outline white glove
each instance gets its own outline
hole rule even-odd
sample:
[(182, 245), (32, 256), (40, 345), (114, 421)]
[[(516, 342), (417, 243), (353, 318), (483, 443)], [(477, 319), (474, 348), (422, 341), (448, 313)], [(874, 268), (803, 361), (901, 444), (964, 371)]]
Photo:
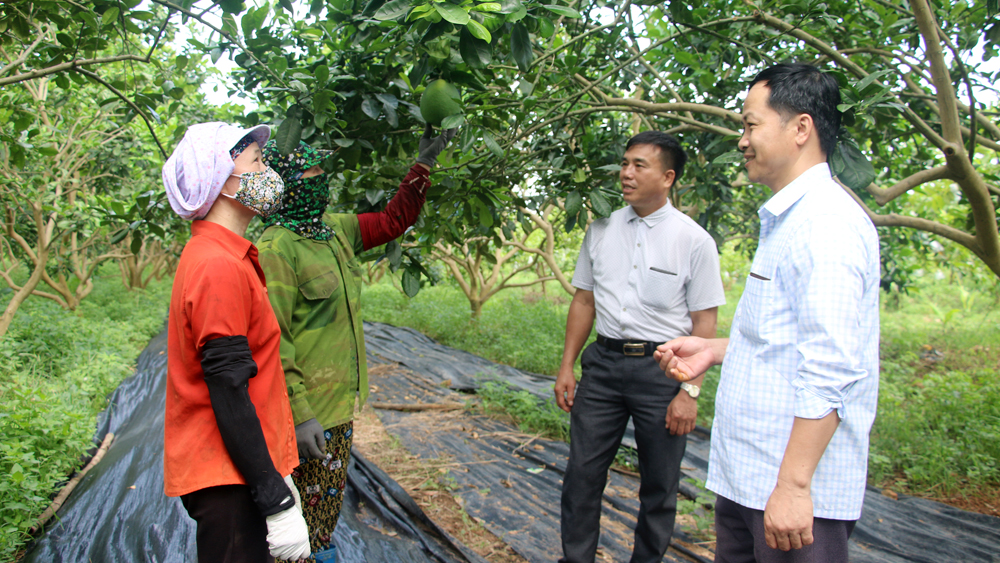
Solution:
[(290, 490), (295, 501), (295, 505), (281, 512), (266, 517), (266, 523), (268, 531), (267, 538), (270, 554), (275, 558), (287, 561), (296, 561), (310, 557), (309, 535), (307, 526), (302, 514), (300, 496), (290, 476), (286, 476), (284, 479)]

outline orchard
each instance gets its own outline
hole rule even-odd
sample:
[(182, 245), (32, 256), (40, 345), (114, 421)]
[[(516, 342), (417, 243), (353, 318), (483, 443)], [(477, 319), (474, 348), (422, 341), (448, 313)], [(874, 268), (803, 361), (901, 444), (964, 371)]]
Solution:
[[(662, 129), (677, 135), (695, 158), (671, 197), (720, 241), (753, 236), (763, 189), (746, 183), (736, 148), (744, 83), (760, 68), (778, 61), (807, 62), (834, 73), (841, 85), (846, 124), (831, 164), (842, 184), (883, 230), (884, 287), (905, 289), (913, 268), (893, 258), (944, 242), (961, 263), (978, 262), (1000, 277), (1000, 240), (997, 233), (998, 163), (1000, 140), (994, 83), (1000, 27), (990, 3), (793, 1), (779, 4), (723, 0), (693, 5), (678, 2), (318, 0), (272, 2), (129, 1), (4, 3), (0, 8), (0, 44), (6, 60), (0, 73), (3, 151), (0, 167), (5, 227), (2, 240), (4, 272), (21, 263), (33, 274), (23, 282), (4, 276), (15, 295), (0, 322), (1, 334), (25, 297), (47, 293), (72, 310), (93, 264), (132, 256), (175, 255), (186, 234), (186, 226), (170, 219), (156, 172), (188, 124), (211, 115), (247, 125), (270, 123), (282, 149), (301, 141), (337, 152), (326, 164), (340, 209), (362, 212), (383, 206), (415, 151), (427, 107), (436, 106), (431, 121), (461, 130), (434, 177), (435, 187), (416, 229), (370, 258), (386, 257), (405, 274), (404, 289), (411, 295), (428, 282), (427, 255), (434, 244), (465, 245), (488, 266), (517, 232), (533, 229), (531, 217), (556, 204), (558, 229), (570, 233), (618, 207), (617, 168), (623, 142), (637, 130)], [(204, 85), (222, 59), (231, 59), (228, 94), (252, 109), (210, 107), (204, 99)], [(935, 207), (910, 203), (935, 188), (952, 194)], [(52, 166), (71, 144), (85, 159)], [(38, 281), (67, 287), (57, 295), (36, 289)], [(427, 105), (425, 90), (440, 101)], [(434, 92), (447, 82), (454, 90)]]

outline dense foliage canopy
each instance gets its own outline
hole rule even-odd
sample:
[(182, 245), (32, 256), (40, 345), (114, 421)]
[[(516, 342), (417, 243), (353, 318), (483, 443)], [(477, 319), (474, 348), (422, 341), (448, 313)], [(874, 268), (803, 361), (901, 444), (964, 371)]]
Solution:
[[(186, 230), (166, 214), (155, 172), (186, 124), (211, 116), (272, 125), (283, 149), (301, 140), (338, 151), (326, 164), (339, 209), (363, 212), (383, 206), (414, 157), (422, 124), (419, 97), (428, 83), (441, 77), (460, 87), (464, 111), (443, 124), (462, 128), (436, 170), (428, 206), (408, 240), (379, 251), (404, 270), (407, 293), (417, 290), (427, 252), (436, 242), (457, 245), (489, 262), (497, 248), (532, 228), (529, 214), (555, 204), (564, 230), (581, 227), (621, 205), (616, 176), (624, 142), (636, 131), (655, 128), (678, 134), (693, 158), (673, 194), (674, 202), (721, 240), (745, 237), (752, 248), (757, 208), (768, 192), (747, 182), (738, 165), (739, 108), (749, 77), (778, 61), (807, 62), (834, 73), (842, 87), (846, 117), (840, 145), (830, 159), (837, 176), (879, 226), (897, 227), (883, 236), (890, 262), (896, 248), (931, 243), (930, 233), (963, 246), (1000, 277), (1000, 240), (997, 233), (998, 161), (1000, 141), (993, 76), (979, 69), (996, 62), (1000, 27), (985, 4), (935, 0), (791, 1), (712, 0), (701, 3), (583, 0), (329, 0), (260, 2), (175, 0), (100, 0), (90, 3), (13, 1), (0, 5), (0, 86), (4, 166), (11, 170), (45, 169), (45, 158), (59, 143), (42, 135), (37, 107), (17, 101), (44, 83), (51, 103), (76, 97), (114, 114), (113, 123), (127, 126), (142, 155), (127, 161), (100, 158), (92, 172), (127, 181), (95, 200), (104, 213), (100, 231), (109, 245), (130, 236), (131, 251), (140, 253), (145, 236), (163, 239), (163, 248)], [(252, 100), (254, 110), (238, 117), (204, 107), (197, 94), (212, 63), (232, 59), (232, 95)], [(907, 205), (912, 198), (943, 184), (952, 186), (953, 200), (943, 207)], [(20, 207), (9, 174), (3, 192), (8, 217)], [(906, 274), (887, 261), (887, 286)]]

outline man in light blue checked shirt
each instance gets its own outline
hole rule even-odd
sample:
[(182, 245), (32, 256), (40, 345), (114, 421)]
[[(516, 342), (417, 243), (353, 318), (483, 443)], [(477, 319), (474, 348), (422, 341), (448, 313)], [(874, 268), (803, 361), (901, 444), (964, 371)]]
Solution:
[(739, 142), (749, 180), (769, 186), (775, 194), (760, 208), (760, 242), (735, 315), (730, 339), (679, 338), (660, 346), (654, 355), (669, 376), (684, 382), (718, 363), (723, 365), (717, 396), (707, 485), (716, 495), (716, 562), (847, 562), (847, 541), (860, 515), (865, 488), (870, 430), (877, 407), (880, 261), (877, 232), (866, 214), (832, 178), (826, 158), (834, 149), (840, 122), (838, 85), (834, 78), (808, 65), (772, 66), (754, 77), (743, 107), (744, 132)]

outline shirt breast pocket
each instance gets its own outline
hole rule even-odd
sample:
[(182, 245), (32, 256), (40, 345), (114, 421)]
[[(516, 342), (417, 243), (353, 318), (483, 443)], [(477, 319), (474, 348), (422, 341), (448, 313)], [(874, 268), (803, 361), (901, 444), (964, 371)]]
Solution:
[(752, 273), (747, 277), (742, 296), (739, 305), (739, 329), (741, 333), (752, 340), (761, 342), (766, 340), (766, 330), (767, 324), (766, 320), (769, 304), (775, 292), (775, 283), (769, 279), (759, 275)]
[(667, 268), (651, 267), (642, 280), (643, 286), (640, 293), (640, 301), (646, 306), (657, 309), (669, 309), (678, 305), (683, 299), (684, 282), (682, 277), (673, 270)]
[(299, 284), (298, 289), (304, 299), (309, 300), (323, 300), (328, 299), (335, 294), (338, 290), (342, 290), (340, 281), (335, 272), (327, 271)]

